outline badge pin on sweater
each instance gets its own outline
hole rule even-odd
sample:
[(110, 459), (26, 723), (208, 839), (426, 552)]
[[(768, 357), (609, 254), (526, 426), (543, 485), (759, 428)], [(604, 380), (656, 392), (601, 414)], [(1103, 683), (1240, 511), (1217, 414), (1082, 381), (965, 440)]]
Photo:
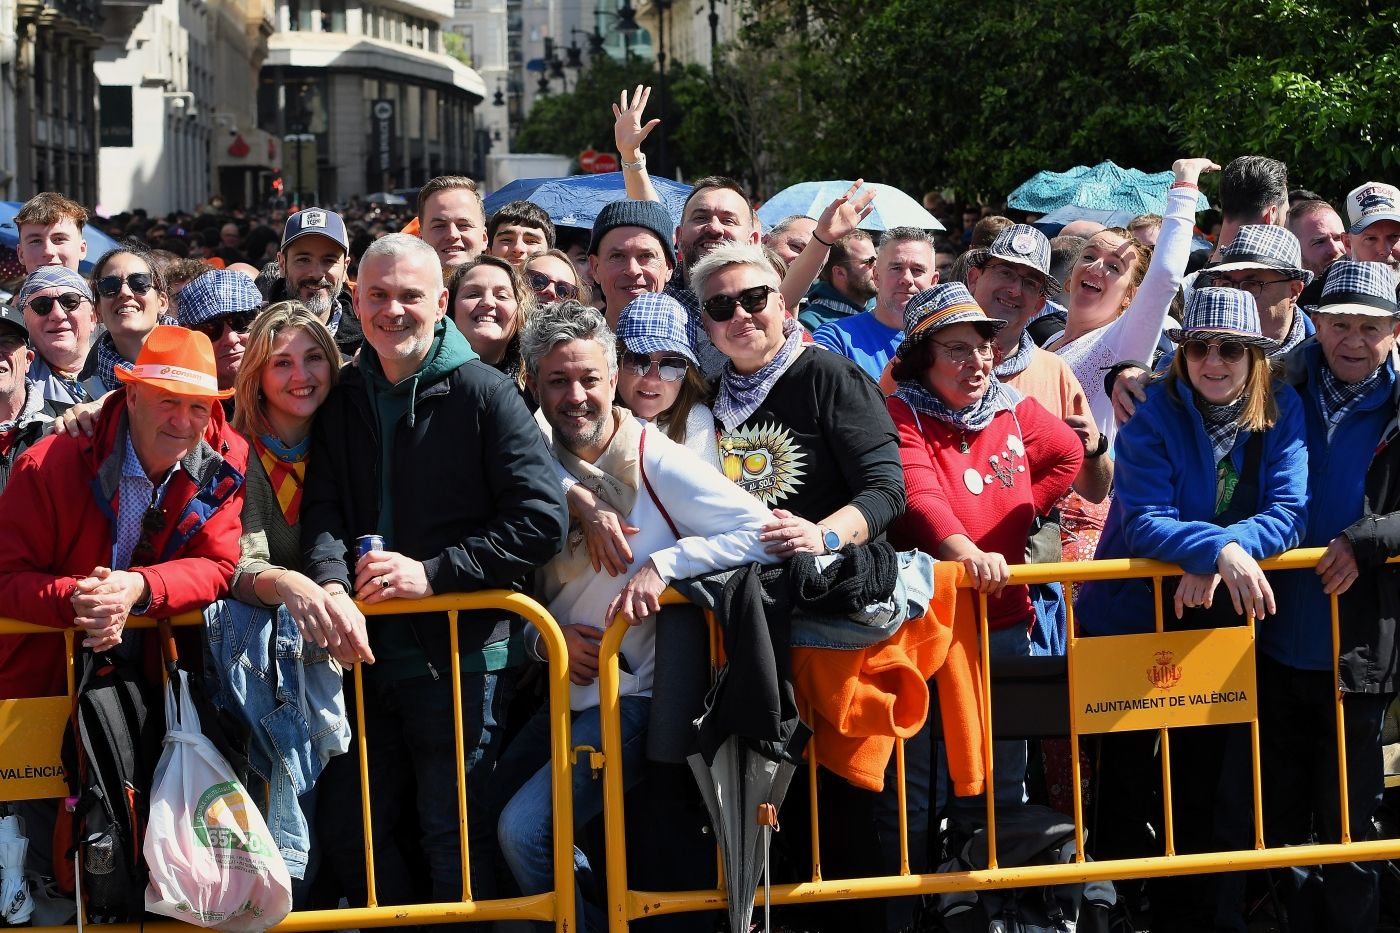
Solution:
[(963, 475), (965, 485), (973, 495), (981, 495), (987, 486), (998, 480), (1004, 489), (1013, 487), (1015, 473), (1025, 473), (1025, 463), (1016, 463), (1017, 458), (1024, 460), (1025, 452), (1023, 443), (1017, 435), (1009, 435), (1006, 440), (1007, 449), (989, 456), (988, 462), (992, 472), (984, 474), (974, 468), (968, 468)]

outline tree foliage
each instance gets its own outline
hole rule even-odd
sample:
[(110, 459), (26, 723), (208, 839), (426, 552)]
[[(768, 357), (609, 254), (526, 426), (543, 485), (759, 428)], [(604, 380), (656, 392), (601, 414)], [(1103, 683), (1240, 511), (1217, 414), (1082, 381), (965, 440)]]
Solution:
[[(760, 196), (799, 180), (861, 177), (898, 186), (916, 195), (933, 188), (952, 188), (963, 197), (997, 201), (1036, 171), (1104, 161), (1159, 172), (1183, 155), (1206, 155), (1220, 162), (1252, 152), (1288, 161), (1292, 182), (1337, 198), (1357, 182), (1400, 175), (1400, 113), (1392, 90), (1400, 83), (1400, 28), (1395, 5), (1383, 0), (1064, 0), (1054, 3), (993, 0), (742, 0), (747, 23), (713, 76), (699, 68), (672, 69), (667, 116), (669, 167), (691, 177), (717, 172), (745, 179)], [(576, 92), (540, 100), (519, 132), (515, 149), (575, 154), (585, 148), (612, 148), (611, 103), (623, 87), (656, 82), (655, 64), (599, 59), (580, 75)], [(647, 146), (649, 159), (658, 159), (655, 133)], [(649, 116), (661, 112), (654, 93)]]
[[(661, 116), (661, 101), (655, 64), (634, 58), (624, 63), (600, 54), (579, 72), (573, 91), (537, 99), (517, 133), (512, 148), (519, 152), (545, 152), (573, 156), (589, 148), (610, 152), (614, 149), (612, 104), (617, 102), (621, 91), (644, 83), (654, 86), (647, 116)], [(733, 138), (730, 117), (714, 96), (707, 72), (696, 66), (668, 68), (665, 128), (667, 133), (665, 158), (659, 153), (659, 130), (648, 139), (647, 148), (651, 171), (669, 176), (679, 169), (687, 178), (731, 171), (734, 164), (741, 164), (733, 155)]]

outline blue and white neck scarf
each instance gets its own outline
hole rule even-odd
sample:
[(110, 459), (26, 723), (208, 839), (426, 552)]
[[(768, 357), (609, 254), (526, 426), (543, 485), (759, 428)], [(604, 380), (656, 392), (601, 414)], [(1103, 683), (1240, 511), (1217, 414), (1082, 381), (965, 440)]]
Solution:
[(938, 419), (956, 430), (971, 433), (979, 432), (988, 426), (998, 412), (1012, 410), (1021, 399), (1020, 393), (993, 377), (989, 382), (988, 388), (978, 401), (962, 409), (953, 410), (920, 383), (912, 380), (899, 381), (895, 396), (906, 402), (914, 411)]
[(1007, 379), (1020, 373), (1029, 366), (1035, 345), (1028, 332), (1023, 329), (1016, 351), (1011, 355), (1005, 358), (994, 369), (994, 375), (999, 379)]
[(713, 412), (716, 420), (728, 431), (733, 431), (756, 411), (778, 379), (795, 360), (801, 344), (802, 327), (793, 319), (788, 318), (783, 321), (784, 343), (772, 360), (755, 373), (747, 375), (738, 374), (731, 362), (726, 363), (720, 377)]

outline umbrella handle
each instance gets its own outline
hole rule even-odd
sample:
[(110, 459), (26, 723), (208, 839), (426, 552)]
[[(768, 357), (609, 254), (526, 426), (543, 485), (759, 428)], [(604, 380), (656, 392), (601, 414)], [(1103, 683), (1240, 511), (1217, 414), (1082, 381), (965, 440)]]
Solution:
[(757, 805), (756, 822), (762, 827), (763, 851), (764, 915), (764, 929), (766, 933), (772, 929), (770, 920), (771, 898), (771, 883), (769, 857), (772, 832), (778, 831), (777, 809), (773, 804), (764, 802)]

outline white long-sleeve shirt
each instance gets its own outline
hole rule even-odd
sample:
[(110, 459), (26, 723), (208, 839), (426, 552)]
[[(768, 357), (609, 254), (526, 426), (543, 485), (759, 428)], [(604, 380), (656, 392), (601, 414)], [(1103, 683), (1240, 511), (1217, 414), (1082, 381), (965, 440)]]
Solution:
[[(652, 560), (665, 583), (749, 563), (777, 563), (777, 558), (766, 553), (759, 537), (762, 526), (773, 519), (769, 509), (687, 448), (672, 441), (652, 424), (643, 424), (646, 435), (644, 458), (645, 476), (683, 537), (677, 540), (644, 484), (640, 486), (634, 508), (625, 519), (641, 531), (628, 538), (634, 558), (624, 573), (616, 577), (589, 568), (571, 580), (558, 576), (566, 562), (557, 559), (543, 567), (540, 577), (542, 599), (561, 626), (580, 624), (606, 628), (605, 609), (647, 560)], [(620, 648), (633, 672), (621, 672), (620, 695), (651, 695), (655, 654), (655, 619), (631, 626)], [(571, 708), (578, 711), (599, 705), (597, 682), (585, 687), (571, 684)]]
[(1169, 191), (1167, 208), (1150, 265), (1141, 284), (1125, 312), (1110, 323), (1068, 342), (1056, 346), (1054, 350), (1072, 369), (1084, 390), (1099, 431), (1107, 436), (1111, 448), (1117, 429), (1111, 401), (1104, 388), (1104, 377), (1108, 368), (1124, 360), (1150, 361), (1164, 327), (1172, 300), (1181, 285), (1190, 255), (1198, 190), (1194, 188), (1174, 188)]

